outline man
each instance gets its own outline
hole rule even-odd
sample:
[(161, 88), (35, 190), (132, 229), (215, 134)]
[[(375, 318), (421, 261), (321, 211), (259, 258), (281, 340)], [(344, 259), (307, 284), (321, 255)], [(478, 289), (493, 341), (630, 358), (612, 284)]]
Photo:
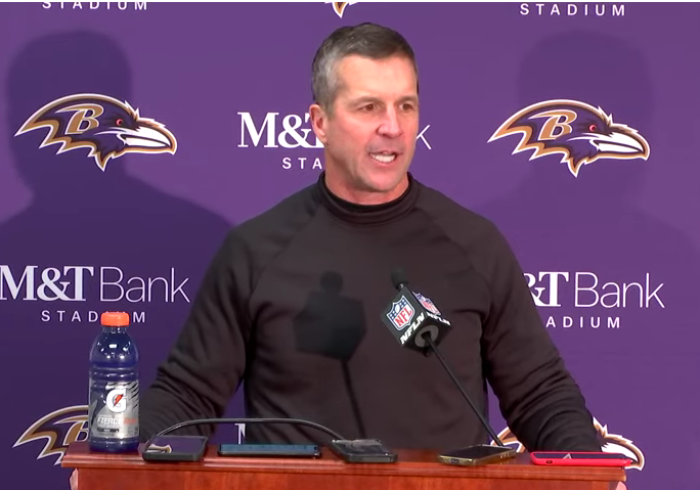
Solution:
[[(232, 230), (212, 262), (185, 325), (167, 360), (160, 366), (156, 380), (142, 398), (140, 415), (142, 440), (178, 422), (198, 418), (219, 417), (243, 380), (247, 416), (304, 418), (324, 425), (349, 438), (376, 437), (392, 448), (427, 448), (441, 450), (489, 442), (488, 435), (437, 360), (400, 347), (379, 317), (396, 293), (389, 276), (396, 265), (405, 269), (414, 289), (433, 299), (454, 327), (440, 348), (481, 412), (487, 414), (486, 381), (490, 382), (509, 427), (528, 450), (601, 450), (586, 404), (542, 324), (522, 272), (506, 241), (492, 224), (415, 180), (409, 173), (419, 126), (418, 76), (413, 50), (401, 35), (389, 29), (368, 23), (336, 30), (323, 42), (312, 63), (314, 101), (309, 110), (314, 132), (325, 147), (325, 170), (318, 182), (289, 197), (270, 210)], [(249, 424), (247, 442), (284, 443), (327, 442), (329, 436), (306, 426)], [(214, 427), (198, 425), (177, 432), (209, 435)]]
[[(220, 415), (243, 379), (248, 417), (302, 417), (328, 426), (349, 437), (378, 437), (393, 448), (452, 448), (487, 441), (487, 434), (437, 361), (400, 348), (379, 318), (395, 292), (390, 279), (392, 268), (402, 266), (416, 289), (433, 300), (455, 326), (441, 348), (480, 409), (486, 413), (485, 377), (490, 381), (512, 430), (529, 449), (601, 450), (581, 395), (541, 323), (523, 275), (506, 243), (493, 225), (416, 181), (409, 173), (419, 126), (418, 76), (412, 48), (397, 32), (372, 24), (339, 29), (323, 42), (312, 63), (314, 103), (309, 110), (314, 132), (325, 148), (325, 174), (314, 184), (232, 231), (213, 261), (184, 328), (167, 361), (160, 367), (157, 379), (141, 401), (141, 432), (143, 440), (178, 421)], [(312, 429), (283, 425), (247, 427), (248, 440), (270, 442), (323, 441), (325, 436)], [(336, 278), (336, 292), (321, 283), (323, 276)], [(210, 434), (211, 427), (196, 427), (182, 432)], [(323, 309), (322, 299), (345, 310)], [(353, 324), (346, 325), (347, 311), (355, 311)]]

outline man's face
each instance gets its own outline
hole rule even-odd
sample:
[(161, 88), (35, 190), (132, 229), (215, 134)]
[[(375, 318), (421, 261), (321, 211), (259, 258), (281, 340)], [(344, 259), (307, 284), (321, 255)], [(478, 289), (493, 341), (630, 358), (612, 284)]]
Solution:
[(326, 173), (333, 178), (336, 187), (341, 186), (351, 193), (376, 193), (394, 197), (391, 193), (407, 183), (406, 174), (414, 154), (419, 122), (417, 79), (413, 65), (408, 58), (398, 56), (380, 60), (374, 60), (357, 56), (347, 56), (335, 66), (339, 90), (334, 101), (332, 114), (328, 114), (316, 105), (310, 109), (315, 132), (326, 148)]

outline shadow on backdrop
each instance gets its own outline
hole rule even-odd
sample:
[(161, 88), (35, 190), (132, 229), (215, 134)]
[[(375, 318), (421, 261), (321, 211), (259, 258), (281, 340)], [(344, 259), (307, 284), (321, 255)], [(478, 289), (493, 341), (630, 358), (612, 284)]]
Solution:
[[(57, 268), (63, 276), (46, 276), (58, 285), (42, 290), (56, 301), (24, 301), (26, 280), (13, 300), (5, 277), (1, 315), (11, 352), (6, 352), (1, 361), (3, 372), (18, 374), (6, 377), (5, 388), (19, 403), (6, 404), (2, 414), (13, 423), (2, 427), (3, 458), (8, 467), (21, 469), (8, 473), (23, 489), (66, 488), (68, 471), (50, 467), (55, 457), (35, 461), (46, 441), (34, 441), (12, 449), (20, 434), (42, 416), (67, 406), (87, 404), (88, 352), (100, 325), (90, 321), (90, 311), (119, 310), (144, 314), (145, 322), (131, 326), (141, 355), (142, 387), (151, 383), (157, 364), (163, 361), (188, 312), (199, 282), (212, 256), (232, 224), (197, 205), (163, 193), (127, 175), (124, 166), (128, 155), (110, 161), (103, 173), (83, 148), (57, 154), (58, 145), (38, 148), (49, 130), (42, 128), (17, 136), (13, 135), (36, 110), (59, 97), (80, 93), (93, 93), (111, 96), (137, 107), (144, 101), (132, 100), (130, 67), (125, 53), (112, 39), (92, 32), (68, 32), (39, 38), (26, 45), (12, 61), (5, 90), (6, 112), (11, 133), (3, 137), (11, 147), (17, 169), (34, 196), (29, 207), (0, 225), (0, 263), (8, 266), (18, 285), (26, 266), (38, 266), (33, 294), (46, 282), (40, 271), (47, 267)], [(94, 275), (83, 273), (85, 301), (66, 301), (76, 297), (74, 272), (63, 270), (67, 266), (94, 267)], [(151, 298), (133, 290), (127, 297), (123, 291), (140, 285), (139, 277), (148, 285), (149, 278), (164, 278), (153, 283)], [(148, 155), (165, 173), (176, 158), (168, 154)], [(69, 281), (64, 296), (60, 295), (60, 281)], [(186, 138), (162, 121), (180, 139)], [(102, 267), (106, 284), (100, 289)], [(141, 117), (159, 117), (142, 113)], [(49, 424), (56, 431), (60, 426)]]
[[(681, 370), (698, 371), (698, 363), (689, 349), (698, 342), (694, 324), (699, 312), (694, 286), (699, 270), (697, 256), (689, 239), (680, 231), (638, 210), (631, 199), (648, 167), (674, 164), (655, 158), (653, 126), (655, 96), (649, 66), (642, 52), (622, 39), (595, 32), (571, 32), (545, 38), (522, 60), (518, 80), (518, 111), (531, 104), (551, 99), (574, 99), (603, 109), (614, 121), (637, 129), (651, 147), (649, 161), (602, 159), (581, 168), (577, 178), (570, 173), (558, 154), (527, 161), (533, 151), (510, 156), (521, 135), (511, 135), (491, 143), (502, 148), (509, 165), (528, 165), (529, 171), (519, 187), (505, 197), (474, 210), (495, 222), (510, 241), (526, 272), (558, 271), (571, 273), (567, 284), (561, 279), (557, 298), (562, 307), (540, 307), (543, 320), (553, 319), (556, 327), (549, 330), (593, 406), (593, 414), (615, 434), (621, 431), (644, 451), (648, 461), (642, 475), (628, 471), (631, 489), (638, 478), (651, 488), (662, 486), (681, 487), (692, 464), (686, 455), (674, 461), (661, 450), (661, 442), (672, 438), (671, 434), (685, 432), (682, 424), (691, 419), (688, 400), (686, 380), (675, 375)], [(615, 291), (609, 282), (642, 284), (641, 308), (639, 287), (629, 288), (626, 307), (601, 308), (600, 295)], [(598, 297), (590, 291), (579, 293), (581, 307), (575, 308), (574, 273), (587, 272), (596, 275)], [(553, 302), (548, 276), (536, 285), (546, 287), (541, 299), (545, 303)], [(581, 275), (581, 288), (593, 286), (594, 275)], [(671, 423), (655, 426), (648, 423), (652, 417), (656, 420), (670, 419)], [(566, 329), (564, 315), (573, 318), (573, 327)], [(606, 416), (623, 412), (627, 414), (624, 420)], [(664, 469), (672, 465), (679, 470), (670, 476)], [(607, 327), (619, 317), (619, 330)], [(606, 305), (614, 304), (614, 296), (606, 296)], [(664, 386), (663, 393), (649, 393)], [(592, 329), (598, 318), (599, 329)]]

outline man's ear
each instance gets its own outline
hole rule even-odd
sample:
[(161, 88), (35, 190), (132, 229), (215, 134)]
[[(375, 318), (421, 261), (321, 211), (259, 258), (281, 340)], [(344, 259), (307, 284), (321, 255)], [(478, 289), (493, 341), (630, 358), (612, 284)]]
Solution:
[(328, 116), (325, 110), (318, 104), (312, 104), (309, 108), (309, 114), (312, 128), (318, 140), (325, 145), (327, 141), (327, 133)]

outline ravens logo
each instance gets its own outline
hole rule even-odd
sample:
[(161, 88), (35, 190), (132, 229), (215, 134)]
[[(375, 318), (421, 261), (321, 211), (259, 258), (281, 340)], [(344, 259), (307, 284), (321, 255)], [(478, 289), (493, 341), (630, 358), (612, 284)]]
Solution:
[(105, 172), (108, 160), (117, 158), (129, 152), (140, 153), (165, 153), (175, 154), (178, 145), (173, 134), (155, 120), (141, 117), (138, 109), (133, 109), (129, 104), (108, 96), (96, 94), (77, 94), (60, 98), (47, 104), (35, 112), (16, 132), (16, 136), (41, 128), (50, 129), (39, 148), (55, 144), (60, 144), (57, 154), (80, 148), (90, 148), (89, 157), (93, 157), (98, 167)]
[(609, 433), (607, 427), (600, 424), (598, 420), (594, 419), (594, 426), (598, 432), (603, 452), (620, 453), (630, 458), (634, 462), (627, 468), (635, 468), (641, 471), (645, 464), (645, 457), (641, 450), (634, 445), (632, 441), (620, 435)]
[(69, 445), (73, 442), (86, 439), (88, 432), (88, 405), (66, 407), (52, 412), (42, 417), (28, 428), (18, 439), (12, 447), (16, 447), (34, 441), (46, 439), (45, 446), (36, 459), (40, 459), (51, 456), (57, 456), (54, 465), (59, 465)]
[(521, 139), (512, 154), (528, 150), (534, 150), (529, 160), (552, 154), (562, 154), (561, 163), (566, 163), (571, 173), (576, 177), (582, 167), (602, 158), (619, 159), (648, 159), (650, 152), (649, 143), (635, 130), (625, 125), (613, 122), (612, 114), (608, 115), (602, 109), (574, 100), (559, 99), (537, 103), (522, 109), (503, 123), (491, 137), (488, 142), (514, 134), (521, 134)]
[(348, 2), (326, 2), (328, 3), (332, 3), (333, 10), (334, 10), (337, 15), (341, 18), (342, 18), (344, 11), (348, 5), (355, 3), (357, 3), (355, 1), (352, 1)]
[[(620, 435), (609, 433), (606, 425), (602, 425), (598, 420), (594, 418), (593, 424), (598, 434), (599, 439), (603, 452), (623, 454), (631, 459), (632, 463), (625, 468), (630, 469), (636, 469), (641, 471), (645, 464), (645, 457), (641, 450), (635, 446), (631, 440)], [(498, 438), (502, 441), (505, 446), (511, 446), (519, 453), (525, 452), (525, 447), (521, 444), (508, 426), (498, 434)], [(491, 441), (491, 445), (495, 445), (495, 441)]]

